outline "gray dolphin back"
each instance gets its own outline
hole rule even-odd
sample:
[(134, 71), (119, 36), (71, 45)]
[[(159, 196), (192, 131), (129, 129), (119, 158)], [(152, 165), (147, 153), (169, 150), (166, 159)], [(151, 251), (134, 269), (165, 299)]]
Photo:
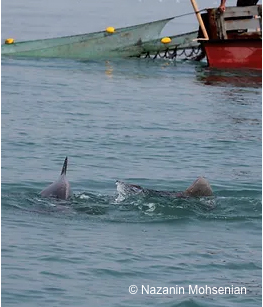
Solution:
[(52, 197), (65, 200), (69, 198), (71, 194), (71, 190), (69, 182), (66, 176), (68, 158), (66, 157), (64, 161), (63, 168), (62, 166), (61, 174), (57, 180), (53, 182), (53, 183), (43, 190), (40, 193), (42, 197)]
[(185, 191), (181, 192), (165, 191), (160, 191), (149, 189), (145, 189), (140, 186), (131, 184), (128, 184), (121, 181), (116, 180), (117, 190), (117, 191), (120, 197), (124, 197), (124, 198), (131, 195), (141, 194), (154, 196), (175, 197), (201, 197), (212, 196), (213, 192), (211, 187), (209, 183), (206, 179), (202, 177), (198, 177), (193, 183), (192, 185), (188, 187)]

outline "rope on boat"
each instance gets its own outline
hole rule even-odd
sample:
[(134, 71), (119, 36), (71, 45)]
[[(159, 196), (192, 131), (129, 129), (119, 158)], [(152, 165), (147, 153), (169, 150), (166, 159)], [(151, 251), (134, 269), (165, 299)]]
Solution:
[(206, 9), (201, 9), (203, 10), (199, 10), (198, 12), (193, 12), (187, 13), (180, 15), (174, 16), (174, 18), (178, 18), (191, 15), (195, 15), (196, 13), (200, 13), (206, 11)]

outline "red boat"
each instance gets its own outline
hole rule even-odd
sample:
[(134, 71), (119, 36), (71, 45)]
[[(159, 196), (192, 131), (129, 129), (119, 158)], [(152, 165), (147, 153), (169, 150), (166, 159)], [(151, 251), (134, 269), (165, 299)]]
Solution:
[(195, 1), (192, 1), (200, 26), (200, 30), (199, 41), (207, 58), (208, 64), (210, 67), (221, 68), (242, 68), (262, 70), (262, 7), (261, 5), (241, 7), (226, 7), (226, 11), (221, 14), (217, 8), (206, 9), (207, 12), (201, 15), (198, 11)]

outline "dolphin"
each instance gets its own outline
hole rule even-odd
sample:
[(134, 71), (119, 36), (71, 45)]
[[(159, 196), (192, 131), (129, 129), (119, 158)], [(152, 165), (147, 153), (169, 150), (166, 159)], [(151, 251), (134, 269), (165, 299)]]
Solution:
[(204, 197), (213, 196), (213, 192), (211, 187), (208, 181), (203, 177), (198, 177), (192, 184), (192, 185), (187, 188), (183, 193), (186, 197)]
[(61, 173), (58, 179), (46, 188), (43, 190), (40, 193), (42, 197), (54, 197), (54, 198), (66, 200), (67, 199), (70, 197), (71, 193), (70, 185), (68, 179), (67, 180), (66, 175), (68, 159), (67, 156), (64, 161), (64, 162)]
[(124, 182), (118, 180), (116, 181), (117, 189), (120, 199), (122, 199), (128, 196), (133, 195), (139, 194), (155, 196), (172, 197), (179, 197), (183, 198), (192, 197), (203, 197), (212, 196), (213, 192), (211, 187), (209, 183), (206, 179), (202, 177), (198, 177), (186, 190), (182, 192), (166, 191), (161, 191), (149, 189), (146, 189), (138, 185), (124, 183)]

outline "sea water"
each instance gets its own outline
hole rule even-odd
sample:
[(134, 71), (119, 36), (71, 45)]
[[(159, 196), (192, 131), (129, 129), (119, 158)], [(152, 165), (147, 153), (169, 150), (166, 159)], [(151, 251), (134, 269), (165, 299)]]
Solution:
[[(246, 71), (220, 71), (207, 68), (205, 63), (182, 61), (133, 59), (85, 62), (68, 60), (2, 58), (2, 306), (240, 306), (261, 306), (261, 146), (262, 142), (261, 99), (261, 73)], [(171, 1), (98, 1), (94, 2), (46, 1), (42, 3), (27, 1), (2, 2), (2, 38), (13, 37), (18, 40), (52, 37), (102, 30), (108, 26), (125, 26), (191, 12), (190, 3)], [(214, 198), (180, 199), (135, 195), (119, 200), (114, 181), (119, 180), (156, 190), (183, 191), (199, 176), (205, 176), (213, 188)], [(68, 201), (41, 198), (39, 192), (59, 176), (65, 156), (69, 159), (67, 176), (75, 195)], [(173, 35), (197, 29), (195, 16), (179, 20), (175, 19), (166, 31)], [(205, 7), (205, 2), (199, 1), (200, 8)]]

